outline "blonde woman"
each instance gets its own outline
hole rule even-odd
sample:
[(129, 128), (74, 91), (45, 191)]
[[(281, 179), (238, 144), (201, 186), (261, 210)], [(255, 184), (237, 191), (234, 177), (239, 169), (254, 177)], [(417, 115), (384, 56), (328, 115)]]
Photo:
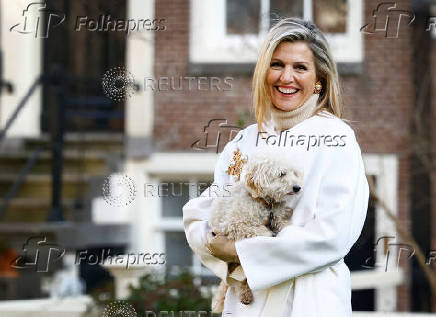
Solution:
[(342, 118), (342, 108), (337, 70), (325, 37), (313, 23), (296, 18), (288, 18), (280, 21), (269, 31), (260, 51), (253, 78), (253, 100), (257, 123), (247, 127), (226, 145), (217, 162), (214, 175), (215, 186), (221, 188), (237, 179), (239, 171), (233, 167), (244, 164), (239, 155), (248, 157), (258, 146), (279, 146), (290, 159), (300, 159), (304, 171), (304, 187), (289, 226), (285, 227), (276, 237), (256, 237), (234, 242), (223, 236), (213, 236), (208, 222), (211, 204), (214, 198), (207, 189), (200, 197), (190, 200), (183, 208), (185, 233), (190, 246), (200, 258), (202, 263), (230, 285), (234, 276), (228, 274), (228, 263), (240, 262), (255, 299), (249, 306), (242, 304), (230, 286), (227, 291), (222, 316), (247, 317), (267, 316), (318, 317), (332, 316), (337, 317), (352, 316), (350, 272), (343, 260), (359, 237), (366, 217), (369, 195), (369, 191), (360, 149), (352, 129)]

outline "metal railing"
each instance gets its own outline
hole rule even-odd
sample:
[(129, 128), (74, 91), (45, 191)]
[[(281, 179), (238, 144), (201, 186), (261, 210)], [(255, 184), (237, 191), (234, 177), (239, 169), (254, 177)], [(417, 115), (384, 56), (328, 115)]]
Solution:
[[(17, 105), (13, 113), (6, 123), (4, 129), (0, 131), (0, 144), (5, 138), (8, 130), (17, 118), (31, 97), (41, 84), (50, 89), (46, 89), (55, 95), (55, 104), (49, 109), (50, 141), (50, 146), (40, 146), (30, 154), (29, 158), (19, 173), (17, 178), (8, 191), (5, 196), (0, 207), (0, 220), (3, 219), (5, 213), (11, 201), (16, 195), (30, 173), (33, 167), (40, 157), (42, 151), (51, 150), (52, 165), (51, 170), (52, 181), (51, 190), (51, 208), (49, 211), (47, 221), (64, 221), (62, 206), (62, 184), (63, 164), (64, 136), (66, 128), (66, 116), (72, 116), (100, 118), (109, 117), (121, 117), (125, 114), (113, 113), (109, 109), (113, 102), (109, 98), (97, 96), (92, 96), (84, 98), (76, 98), (68, 97), (68, 86), (71, 81), (77, 81), (77, 78), (71, 78), (65, 74), (61, 67), (55, 65), (48, 75), (40, 75), (29, 88), (27, 92)], [(89, 113), (70, 109), (79, 104), (84, 104), (87, 106), (97, 106), (107, 110)]]
[(32, 152), (24, 167), (20, 171), (18, 177), (7, 192), (0, 207), (0, 219), (2, 219), (11, 201), (16, 195), (39, 158), (42, 151), (50, 148), (52, 152), (52, 200), (51, 209), (47, 220), (52, 221), (62, 221), (63, 219), (61, 203), (62, 199), (61, 195), (62, 181), (62, 168), (63, 162), (62, 158), (64, 130), (64, 102), (63, 102), (65, 91), (66, 78), (60, 68), (55, 68), (47, 75), (41, 75), (36, 79), (27, 92), (18, 104), (10, 118), (6, 121), (5, 128), (0, 133), (0, 143), (6, 137), (6, 133), (27, 103), (30, 98), (39, 86), (45, 84), (53, 90), (58, 99), (58, 106), (54, 110), (56, 114), (57, 123), (51, 134), (51, 147), (41, 146)]

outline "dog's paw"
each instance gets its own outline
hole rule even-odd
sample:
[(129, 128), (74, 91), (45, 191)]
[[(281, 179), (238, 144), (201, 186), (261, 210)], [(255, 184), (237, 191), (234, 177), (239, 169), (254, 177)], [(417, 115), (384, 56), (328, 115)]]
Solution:
[(242, 293), (241, 292), (240, 299), (241, 303), (245, 305), (248, 305), (252, 303), (253, 301), (253, 295), (251, 291), (250, 290)]

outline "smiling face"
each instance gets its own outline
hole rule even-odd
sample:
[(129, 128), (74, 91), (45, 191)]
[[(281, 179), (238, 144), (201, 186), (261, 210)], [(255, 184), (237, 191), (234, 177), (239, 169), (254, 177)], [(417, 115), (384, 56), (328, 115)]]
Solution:
[(314, 93), (314, 89), (317, 79), (316, 74), (316, 70), (313, 53), (305, 42), (300, 41), (294, 42), (284, 42), (280, 43), (273, 53), (270, 65), (266, 75), (266, 82), (269, 92), (272, 104), (277, 108), (284, 111), (290, 111), (298, 108)]

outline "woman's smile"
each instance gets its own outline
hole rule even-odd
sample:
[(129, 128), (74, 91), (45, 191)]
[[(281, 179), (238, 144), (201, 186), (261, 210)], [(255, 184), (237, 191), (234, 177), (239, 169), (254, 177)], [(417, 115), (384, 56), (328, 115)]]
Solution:
[(299, 89), (298, 89), (293, 86), (275, 86), (275, 87), (283, 96), (292, 97), (296, 95), (299, 91)]

